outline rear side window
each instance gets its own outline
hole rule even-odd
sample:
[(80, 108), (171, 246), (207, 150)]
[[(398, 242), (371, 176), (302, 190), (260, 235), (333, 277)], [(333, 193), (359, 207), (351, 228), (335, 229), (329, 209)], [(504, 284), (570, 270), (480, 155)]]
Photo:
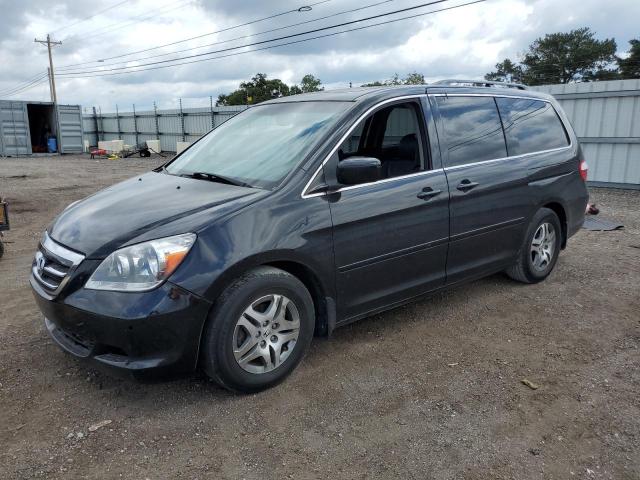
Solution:
[(443, 122), (448, 151), (448, 166), (453, 166), (506, 157), (507, 153), (501, 122), (493, 97), (465, 97), (443, 96), (436, 98), (439, 112)]
[(511, 98), (495, 98), (503, 121), (509, 156), (519, 155), (568, 146), (569, 142), (566, 132), (556, 112), (551, 104), (540, 100)]

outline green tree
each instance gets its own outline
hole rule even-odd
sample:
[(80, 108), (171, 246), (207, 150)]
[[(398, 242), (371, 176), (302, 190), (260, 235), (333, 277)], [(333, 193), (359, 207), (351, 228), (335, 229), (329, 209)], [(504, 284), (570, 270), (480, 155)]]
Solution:
[(392, 78), (388, 79), (384, 81), (376, 81), (360, 85), (363, 87), (391, 86), (404, 85), (418, 85), (425, 84), (425, 79), (423, 74), (418, 73), (414, 71), (413, 73), (408, 73), (405, 77), (401, 79), (398, 73), (395, 73)]
[(282, 96), (286, 96), (290, 94), (290, 87), (279, 79), (268, 79), (266, 74), (258, 73), (250, 81), (241, 83), (240, 88), (229, 94), (219, 94), (216, 104), (220, 106), (239, 105), (255, 104), (264, 101)]
[(497, 64), (496, 71), (485, 74), (485, 79), (491, 80), (515, 81), (533, 85), (559, 83), (568, 83), (577, 81), (610, 79), (616, 77), (618, 71), (612, 67), (616, 58), (615, 54), (617, 46), (614, 39), (597, 40), (594, 33), (589, 28), (585, 27), (565, 33), (558, 33), (548, 34), (535, 40), (524, 54), (519, 64), (509, 59)]
[(423, 74), (415, 72), (409, 74), (403, 79), (402, 83), (406, 85), (424, 85), (426, 82)]
[(534, 41), (521, 61), (525, 71), (525, 82), (531, 85), (535, 85), (543, 83), (568, 83), (583, 79), (596, 78), (604, 73), (615, 60), (616, 44), (615, 39), (596, 40), (594, 32), (585, 27), (566, 33), (560, 33), (548, 34)]
[(496, 70), (485, 75), (484, 79), (491, 81), (511, 82), (520, 83), (524, 81), (524, 75), (522, 67), (508, 58), (495, 65)]
[(624, 79), (629, 79), (640, 78), (640, 39), (633, 39), (629, 41), (630, 47), (626, 58), (618, 58), (617, 61), (619, 68), (620, 77)]
[(321, 86), (322, 84), (321, 80), (317, 78), (312, 74), (308, 74), (303, 77), (301, 81), (300, 88), (303, 93), (307, 93), (321, 91), (325, 88)]

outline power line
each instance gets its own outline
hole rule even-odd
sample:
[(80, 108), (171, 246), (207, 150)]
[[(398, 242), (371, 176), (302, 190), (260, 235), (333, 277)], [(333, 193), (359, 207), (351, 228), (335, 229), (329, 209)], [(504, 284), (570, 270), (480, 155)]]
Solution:
[[(183, 7), (196, 0), (180, 0), (168, 3), (156, 10), (151, 15), (147, 12), (133, 17), (129, 17), (127, 22), (123, 23), (120, 22), (107, 25), (94, 30), (77, 33), (65, 38), (64, 41), (68, 43), (75, 43), (79, 40), (85, 41), (88, 39), (112, 33), (113, 31), (122, 29), (145, 20), (152, 19)], [(172, 8), (165, 8), (173, 5), (177, 5)]]
[(45, 73), (46, 74), (42, 75), (35, 79), (31, 81), (1, 92), (0, 91), (0, 96), (8, 96), (18, 92), (23, 89), (28, 88), (33, 85), (48, 77), (49, 76)]
[(0, 96), (1, 96), (6, 92), (21, 88), (21, 87), (26, 85), (33, 81), (38, 80), (44, 75), (47, 75), (47, 72), (39, 72), (39, 73), (25, 80), (21, 83), (15, 86), (8, 88), (3, 89), (5, 90), (0, 91)]
[(345, 22), (329, 26), (292, 34), (233, 47), (180, 57), (173, 59), (151, 62), (139, 65), (127, 67), (116, 67), (107, 69), (72, 72), (64, 73), (59, 74), (65, 76), (77, 74), (100, 73), (156, 65), (205, 56), (263, 44), (292, 38), (346, 26), (413, 10), (449, 1), (451, 0), (434, 0), (426, 3), (371, 16), (360, 19)]
[[(250, 53), (296, 44), (302, 43), (313, 40), (330, 37), (350, 32), (357, 31), (410, 19), (416, 18), (440, 12), (454, 9), (470, 5), (486, 2), (488, 0), (476, 0), (465, 3), (432, 11), (408, 16), (364, 26), (339, 31), (298, 40), (253, 49), (242, 52), (236, 52), (215, 57), (184, 62), (141, 69), (122, 72), (95, 74), (82, 74), (82, 72), (75, 76), (68, 76), (65, 78), (87, 78), (118, 75), (134, 73), (145, 71), (155, 70), (196, 63)], [(449, 0), (440, 0), (444, 2)]]
[(25, 85), (18, 88), (13, 89), (12, 91), (0, 94), (1, 97), (7, 98), (24, 92), (30, 89), (43, 84), (49, 81), (47, 73), (38, 80)]
[[(141, 50), (113, 57), (108, 57), (100, 60), (109, 60), (114, 58), (118, 58), (157, 49), (192, 40), (239, 28), (292, 13), (307, 11), (303, 9), (329, 2), (333, 0), (322, 0), (308, 5), (304, 5), (298, 8), (289, 10), (258, 19), (222, 29), (217, 31), (211, 32), (171, 43), (159, 46)], [(106, 33), (109, 33), (116, 29), (122, 28), (127, 25), (119, 25), (114, 28), (110, 28)], [(99, 33), (99, 34), (84, 36), (83, 40), (97, 36), (103, 35), (105, 33)], [(152, 18), (157, 16), (158, 12), (156, 12), (152, 15), (144, 18), (141, 20)], [(168, 11), (174, 10), (180, 7), (176, 7)], [(193, 0), (190, 0), (186, 3), (189, 3)]]
[[(375, 3), (352, 9), (339, 12), (305, 21), (292, 24), (255, 33), (232, 38), (198, 46), (156, 55), (138, 58), (100, 65), (96, 65), (92, 67), (103, 67), (123, 64), (136, 61), (152, 59), (200, 49), (239, 40), (266, 34), (291, 28), (302, 25), (321, 21), (330, 18), (371, 8), (394, 1), (396, 0), (384, 0)], [(87, 65), (91, 63), (102, 63), (104, 59), (99, 60), (69, 65), (58, 67), (58, 71), (70, 70), (75, 66)], [(111, 57), (111, 59), (132, 55), (132, 53)]]
[(53, 31), (52, 33), (60, 32), (61, 31), (84, 22), (100, 15), (105, 12), (117, 7), (123, 4), (128, 3), (129, 0), (124, 0), (117, 3), (95, 13), (87, 17), (85, 17), (75, 22), (69, 24)]

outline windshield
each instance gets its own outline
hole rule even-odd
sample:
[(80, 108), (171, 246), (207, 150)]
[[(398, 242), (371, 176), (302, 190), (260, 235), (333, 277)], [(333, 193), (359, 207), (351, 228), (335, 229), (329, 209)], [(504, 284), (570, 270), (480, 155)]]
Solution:
[(207, 135), (167, 166), (168, 173), (178, 175), (208, 174), (213, 176), (218, 175), (260, 188), (273, 188), (307, 155), (326, 132), (331, 128), (342, 112), (349, 108), (352, 104), (348, 102), (297, 102), (255, 106), (233, 117)]

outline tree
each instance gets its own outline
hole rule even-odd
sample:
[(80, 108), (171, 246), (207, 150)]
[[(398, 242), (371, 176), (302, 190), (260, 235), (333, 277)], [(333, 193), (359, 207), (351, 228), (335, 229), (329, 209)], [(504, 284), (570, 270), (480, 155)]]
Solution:
[(522, 67), (507, 58), (501, 62), (495, 65), (496, 71), (486, 74), (484, 78), (487, 80), (492, 81), (511, 82), (520, 83), (524, 81), (524, 75)]
[(240, 88), (229, 94), (220, 94), (215, 105), (221, 106), (238, 105), (245, 105), (257, 103), (282, 96), (286, 96), (290, 94), (290, 87), (278, 79), (267, 79), (267, 75), (262, 73), (258, 73), (248, 82), (241, 82)]
[(308, 74), (303, 77), (301, 81), (300, 88), (303, 93), (307, 93), (321, 91), (325, 88), (321, 86), (322, 84), (321, 80), (317, 78), (312, 74)]
[(426, 82), (423, 74), (414, 71), (414, 72), (407, 75), (403, 80), (403, 84), (408, 85), (424, 85)]
[(620, 77), (624, 79), (629, 79), (640, 78), (640, 39), (633, 39), (629, 41), (630, 44), (630, 48), (626, 58), (617, 58), (617, 61), (619, 68)]
[(532, 85), (537, 85), (545, 83), (566, 83), (610, 78), (616, 75), (616, 70), (611, 68), (615, 60), (616, 44), (614, 39), (597, 40), (594, 33), (589, 28), (585, 27), (565, 33), (558, 33), (548, 34), (535, 40), (524, 54), (519, 65), (508, 58), (496, 65), (496, 71), (485, 75), (486, 80), (506, 80), (510, 79)]
[(548, 34), (534, 41), (521, 62), (525, 68), (525, 80), (532, 85), (544, 83), (568, 83), (599, 75), (615, 60), (616, 44), (615, 39), (596, 40), (594, 32), (585, 27), (566, 33), (560, 33)]
[(360, 85), (363, 87), (391, 86), (404, 85), (418, 85), (425, 84), (425, 79), (423, 74), (418, 73), (414, 71), (401, 79), (397, 72), (391, 78), (382, 82), (380, 81), (376, 81)]
[(300, 86), (294, 85), (290, 87), (279, 79), (268, 79), (266, 74), (258, 73), (248, 82), (242, 82), (238, 89), (229, 94), (219, 94), (216, 105), (221, 106), (254, 104), (274, 98), (278, 97), (323, 90), (321, 86), (321, 81), (309, 73), (302, 78)]

